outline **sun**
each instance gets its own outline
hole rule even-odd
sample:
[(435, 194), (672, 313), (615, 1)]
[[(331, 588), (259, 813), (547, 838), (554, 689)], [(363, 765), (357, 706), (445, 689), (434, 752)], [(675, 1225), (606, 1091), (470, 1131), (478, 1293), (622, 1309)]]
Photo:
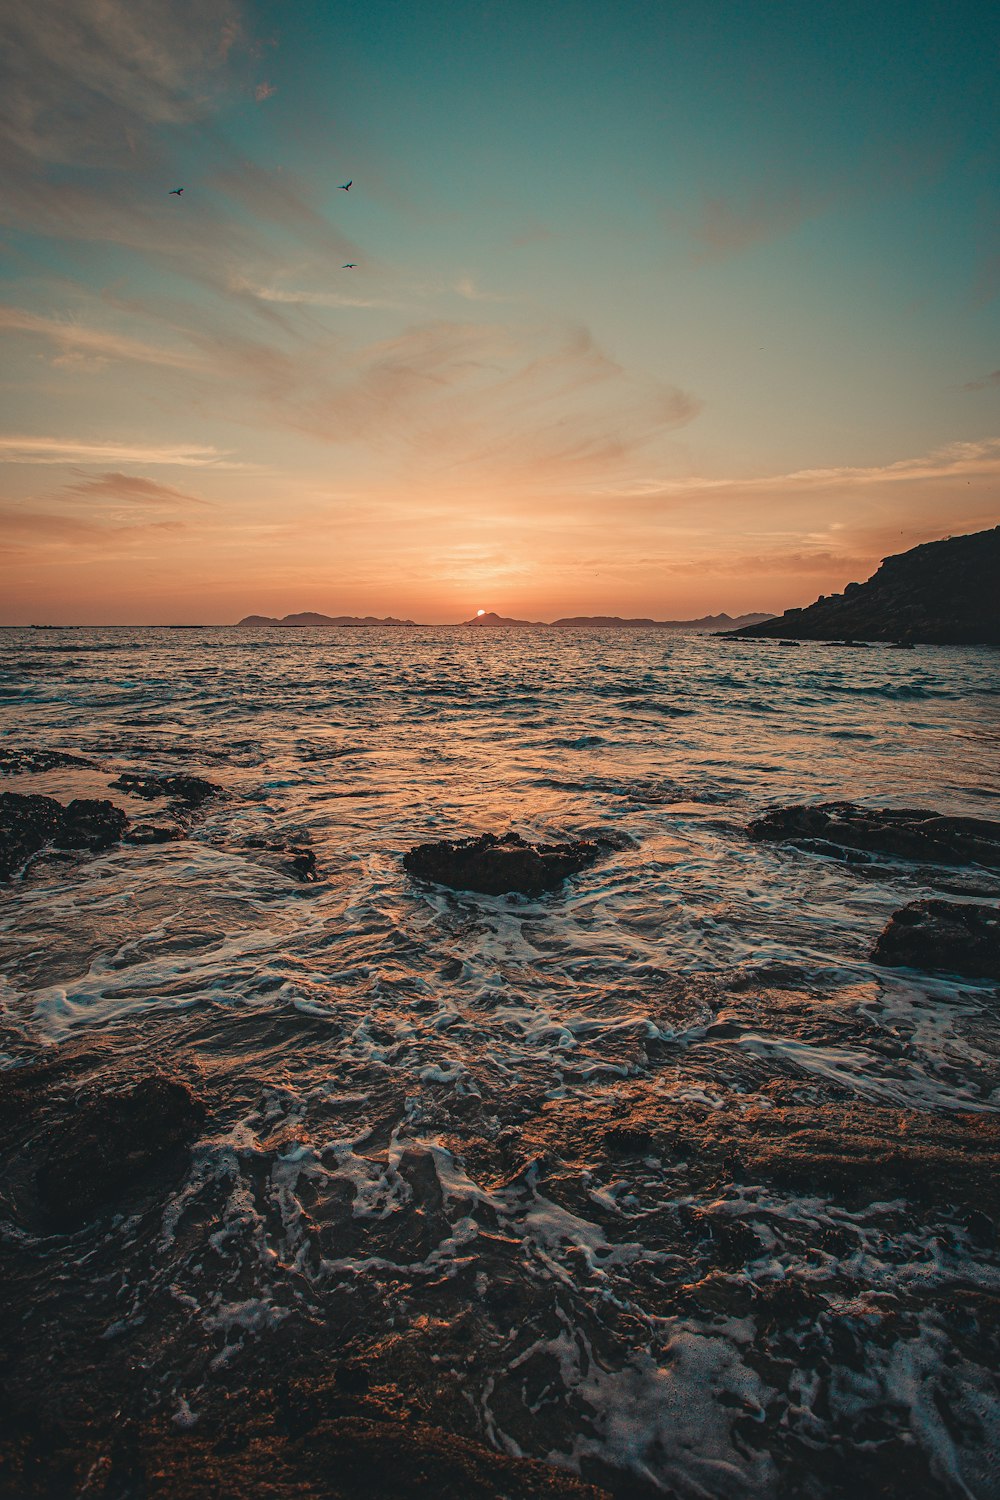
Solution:
[(477, 609), (477, 617), (481, 617), (485, 615), (486, 611), (483, 609)]

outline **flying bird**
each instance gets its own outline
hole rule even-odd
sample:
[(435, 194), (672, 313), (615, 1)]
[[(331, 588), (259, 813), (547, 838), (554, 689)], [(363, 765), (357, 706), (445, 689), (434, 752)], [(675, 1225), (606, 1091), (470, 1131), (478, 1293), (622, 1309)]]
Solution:
[(339, 190), (349, 191), (352, 185), (353, 179), (351, 179), (345, 184), (339, 185)]
[(185, 189), (182, 186), (178, 188), (170, 191), (169, 195), (181, 195)]
[(341, 267), (344, 269), (349, 269), (356, 268), (357, 263), (346, 263)]

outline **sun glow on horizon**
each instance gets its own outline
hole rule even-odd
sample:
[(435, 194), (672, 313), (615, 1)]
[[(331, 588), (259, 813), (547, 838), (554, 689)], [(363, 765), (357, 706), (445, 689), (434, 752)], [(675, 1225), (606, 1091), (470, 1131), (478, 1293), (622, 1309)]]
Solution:
[(486, 611), (483, 609), (477, 609), (477, 617), (481, 617), (485, 615)]

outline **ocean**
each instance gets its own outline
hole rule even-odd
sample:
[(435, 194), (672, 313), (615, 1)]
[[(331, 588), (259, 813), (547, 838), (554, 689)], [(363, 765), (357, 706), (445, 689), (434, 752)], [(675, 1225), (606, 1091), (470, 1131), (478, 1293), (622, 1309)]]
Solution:
[[(163, 823), (158, 806), (108, 784), (124, 771), (198, 775), (221, 787), (169, 842), (46, 855), (0, 892), (3, 1071), (66, 1059), (65, 1089), (117, 1086), (153, 1069), (185, 1083), (206, 1107), (191, 1150), (168, 1174), (134, 1186), (94, 1220), (56, 1231), (17, 1184), (0, 1194), (0, 1234), (17, 1311), (5, 1319), (7, 1368), (26, 1410), (78, 1411), (88, 1432), (159, 1421), (177, 1440), (224, 1432), (233, 1402), (261, 1412), (335, 1379), (344, 1410), (431, 1425), (513, 1457), (537, 1458), (616, 1494), (697, 1496), (1000, 1495), (996, 1222), (962, 1173), (994, 1191), (1000, 1102), (1000, 1014), (995, 983), (875, 966), (870, 949), (892, 912), (918, 897), (998, 899), (1000, 873), (884, 859), (855, 862), (746, 837), (746, 823), (771, 807), (830, 800), (1000, 818), (1000, 674), (990, 649), (796, 646), (653, 631), (404, 629), (88, 629), (0, 631), (0, 751), (64, 751), (89, 763), (9, 771), (0, 790), (114, 799), (134, 820)], [(533, 840), (605, 839), (600, 861), (543, 898), (478, 896), (413, 881), (401, 859), (418, 842), (512, 829)], [(288, 861), (312, 852), (317, 879), (301, 882)]]

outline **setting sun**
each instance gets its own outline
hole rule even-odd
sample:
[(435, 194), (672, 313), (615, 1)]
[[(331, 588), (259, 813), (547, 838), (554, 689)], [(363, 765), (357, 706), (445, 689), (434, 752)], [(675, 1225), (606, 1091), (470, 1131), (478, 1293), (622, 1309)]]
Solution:
[(481, 617), (485, 615), (486, 611), (482, 609), (477, 609), (477, 617)]

